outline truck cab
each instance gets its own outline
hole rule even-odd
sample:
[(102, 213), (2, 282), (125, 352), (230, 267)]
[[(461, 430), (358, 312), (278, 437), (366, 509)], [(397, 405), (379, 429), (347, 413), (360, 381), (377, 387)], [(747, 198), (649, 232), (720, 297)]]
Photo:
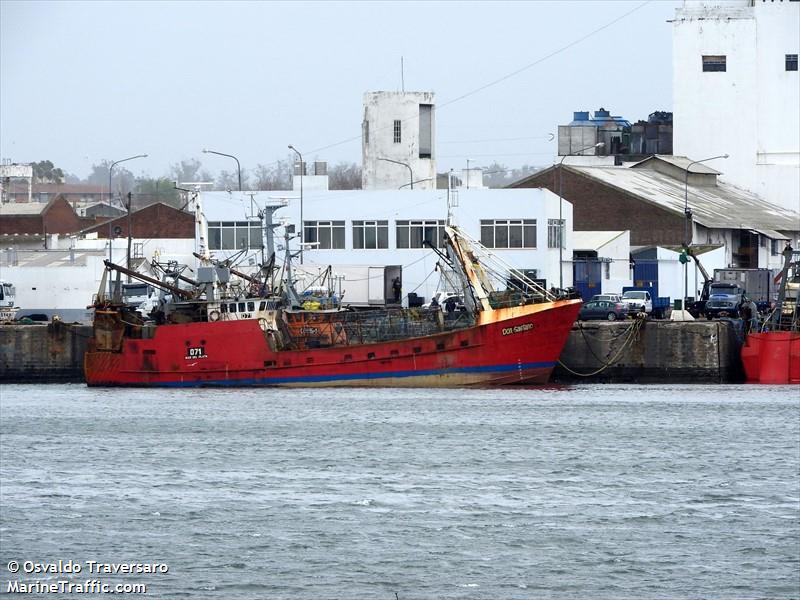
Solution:
[(745, 291), (742, 287), (734, 283), (724, 282), (717, 282), (711, 284), (709, 288), (709, 296), (705, 306), (705, 314), (707, 319), (726, 317), (735, 318), (739, 316), (739, 306)]
[(0, 321), (9, 321), (14, 320), (18, 309), (15, 305), (15, 288), (10, 282), (0, 281)]

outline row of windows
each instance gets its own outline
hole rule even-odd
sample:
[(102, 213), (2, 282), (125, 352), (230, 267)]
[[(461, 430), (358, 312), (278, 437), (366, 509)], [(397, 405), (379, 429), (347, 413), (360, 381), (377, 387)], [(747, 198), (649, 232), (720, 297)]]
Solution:
[(508, 219), (506, 220), (481, 220), (481, 243), (488, 248), (536, 248), (536, 220)]
[[(480, 224), (480, 241), (485, 247), (496, 249), (537, 248), (537, 219), (481, 219)], [(210, 250), (259, 249), (263, 247), (262, 228), (258, 222), (210, 222), (208, 226)], [(444, 220), (397, 220), (395, 224), (396, 249), (417, 249), (432, 246), (440, 248), (444, 247)], [(345, 249), (345, 220), (326, 220), (322, 221), (304, 221), (303, 241), (311, 249)], [(389, 249), (389, 220), (353, 220), (352, 225), (353, 249)], [(558, 248), (563, 239), (564, 220), (548, 219), (548, 248)]]
[(237, 249), (259, 249), (263, 247), (263, 240), (261, 223), (256, 222), (208, 222), (208, 234), (209, 238), (208, 243), (209, 249), (213, 250), (226, 249), (224, 250)]
[[(702, 70), (705, 72), (726, 72), (726, 55), (702, 55)], [(798, 71), (798, 54), (785, 54), (785, 71)]]
[[(444, 220), (397, 220), (396, 225), (396, 248), (427, 248), (426, 242), (437, 247), (444, 247)], [(304, 221), (304, 242), (318, 249), (345, 249), (345, 221)], [(353, 222), (353, 249), (388, 249), (388, 221), (384, 220), (369, 221), (357, 220)]]
[[(481, 244), (492, 249), (537, 248), (537, 221), (533, 219), (496, 219), (494, 220), (481, 220)], [(401, 249), (425, 248), (430, 246), (444, 248), (444, 220), (397, 220), (396, 225), (396, 248)], [(308, 244), (314, 244), (317, 249), (345, 249), (345, 221), (304, 221), (304, 241)], [(365, 221), (355, 220), (353, 224), (353, 249), (389, 249), (388, 220)], [(548, 219), (548, 248), (557, 248), (562, 244), (565, 220)]]

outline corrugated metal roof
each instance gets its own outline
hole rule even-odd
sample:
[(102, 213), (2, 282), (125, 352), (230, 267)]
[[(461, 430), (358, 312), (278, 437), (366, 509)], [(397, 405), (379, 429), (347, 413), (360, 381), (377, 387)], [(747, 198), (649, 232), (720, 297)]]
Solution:
[(0, 204), (0, 215), (37, 215), (42, 213), (42, 212), (48, 205), (47, 203), (31, 202), (26, 202), (22, 203), (6, 203)]
[(720, 175), (721, 173), (701, 162), (694, 161), (688, 157), (672, 155), (653, 155), (643, 160), (633, 164), (631, 168), (638, 166), (651, 161), (658, 160), (671, 164), (685, 171), (691, 165), (690, 173), (703, 174), (711, 174)]
[(13, 255), (16, 262), (13, 266), (26, 267), (46, 267), (50, 268), (88, 265), (88, 257), (95, 257), (102, 259), (107, 258), (107, 251), (103, 250), (30, 250), (20, 249), (11, 254), (7, 252), (0, 253), (0, 266), (10, 267), (9, 261)]
[(788, 240), (791, 238), (786, 235), (779, 232), (773, 230), (761, 229), (755, 229), (756, 232), (767, 237), (771, 239), (778, 240)]
[(625, 233), (624, 231), (574, 231), (573, 234), (572, 244), (573, 250), (589, 250), (596, 251)]
[[(692, 210), (694, 222), (709, 228), (734, 229), (759, 229), (779, 231), (800, 231), (800, 213), (766, 202), (756, 195), (731, 185), (719, 182), (713, 186), (688, 186), (688, 206)], [(596, 167), (565, 165), (565, 169), (571, 170), (637, 196), (660, 207), (684, 215), (685, 183), (650, 169), (636, 169), (624, 167)]]

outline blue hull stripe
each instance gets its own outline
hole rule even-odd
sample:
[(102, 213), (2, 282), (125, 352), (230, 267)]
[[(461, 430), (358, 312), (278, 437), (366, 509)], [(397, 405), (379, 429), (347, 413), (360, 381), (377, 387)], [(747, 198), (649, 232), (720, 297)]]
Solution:
[(413, 370), (373, 373), (362, 373), (331, 375), (299, 376), (291, 377), (226, 379), (222, 380), (201, 380), (166, 382), (148, 382), (142, 384), (148, 386), (177, 387), (219, 386), (264, 385), (276, 385), (294, 383), (313, 383), (411, 377), (419, 377), (463, 373), (501, 373), (521, 370), (553, 368), (557, 362), (522, 363), (517, 364), (454, 368), (446, 369)]

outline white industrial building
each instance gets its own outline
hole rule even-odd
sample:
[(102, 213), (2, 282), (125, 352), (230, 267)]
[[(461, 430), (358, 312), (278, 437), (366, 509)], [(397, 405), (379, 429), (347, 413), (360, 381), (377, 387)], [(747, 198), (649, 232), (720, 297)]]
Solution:
[(798, 54), (800, 47), (800, 2), (784, 0), (687, 0), (677, 9), (673, 24), (673, 66), (674, 154), (690, 157), (694, 160), (728, 154), (723, 180), (750, 191), (767, 201), (800, 212), (800, 82), (798, 68)]
[[(535, 278), (547, 280), (547, 286), (558, 285), (559, 254), (559, 197), (545, 189), (499, 190), (495, 189), (415, 190), (350, 190), (340, 191), (316, 190), (303, 195), (304, 238), (303, 263), (294, 265), (299, 277), (309, 281), (331, 264), (334, 272), (346, 276), (359, 271), (350, 267), (397, 265), (402, 267), (403, 297), (412, 292), (429, 300), (439, 287), (439, 274), (434, 272), (438, 258), (432, 250), (422, 244), (424, 239), (440, 246), (448, 212), (448, 193), (451, 199), (453, 221), (474, 239), (481, 241), (499, 258)], [(257, 215), (259, 209), (269, 205), (287, 204), (274, 212), (275, 223), (295, 224), (300, 222), (300, 197), (296, 191), (281, 192), (202, 192), (202, 206), (208, 222), (210, 250), (216, 259), (227, 258), (242, 251), (237, 260), (240, 265), (254, 267), (261, 259), (260, 241), (261, 231)], [(565, 287), (572, 283), (572, 206), (564, 200), (560, 208), (565, 223), (563, 279)], [(282, 249), (284, 229), (281, 225), (275, 229), (276, 247)], [(289, 243), (294, 253), (299, 251), (299, 238)]]
[(395, 190), (407, 187), (422, 190), (436, 189), (434, 98), (433, 92), (391, 92), (379, 91), (364, 93), (364, 114), (362, 124), (362, 186), (364, 190)]

